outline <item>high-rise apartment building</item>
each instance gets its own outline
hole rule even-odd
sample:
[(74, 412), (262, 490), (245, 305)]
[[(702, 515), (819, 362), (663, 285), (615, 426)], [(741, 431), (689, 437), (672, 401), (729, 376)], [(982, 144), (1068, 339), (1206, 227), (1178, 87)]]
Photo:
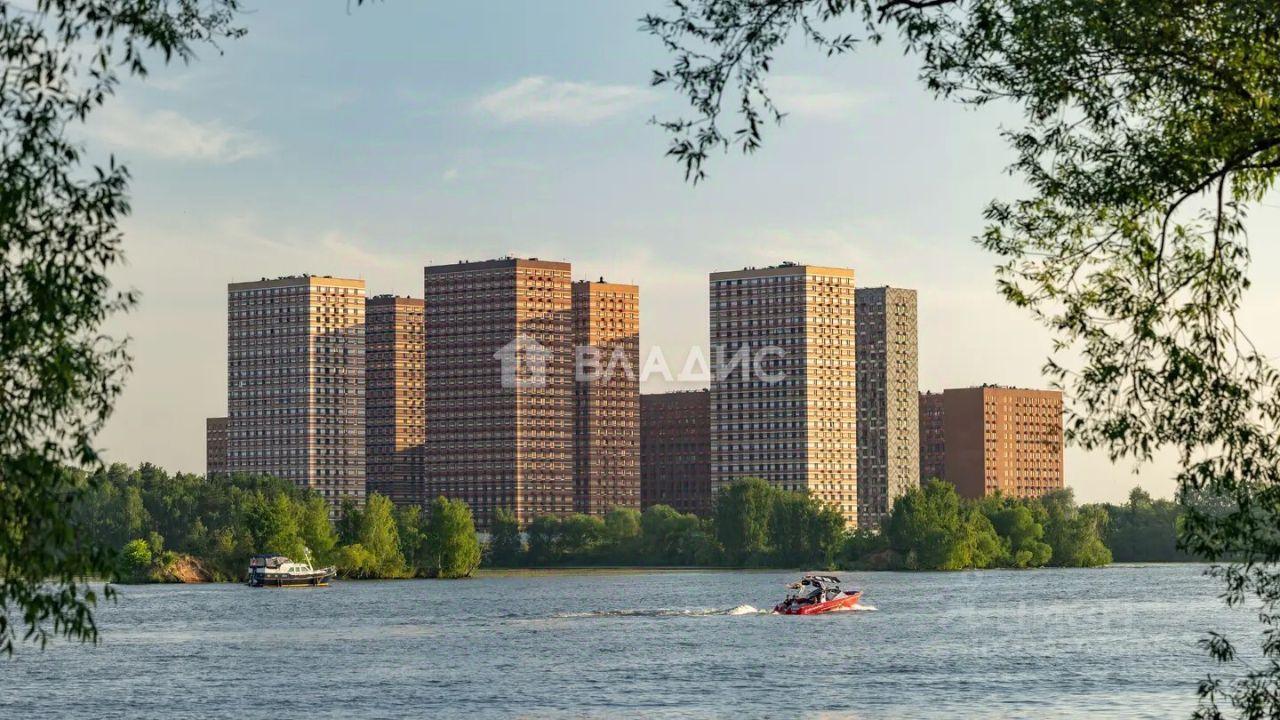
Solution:
[(509, 508), (523, 524), (542, 514), (561, 515), (574, 511), (573, 433), (574, 419), (573, 332), (570, 265), (564, 262), (507, 258), (433, 266), (424, 268), (426, 405), (425, 480), (428, 497), (443, 495), (468, 502), (480, 529), (487, 529), (496, 509)]
[(228, 285), (228, 471), (272, 474), (319, 492), (337, 509), (344, 499), (363, 504), (365, 488), (365, 284), (363, 280), (304, 275)]
[(425, 430), (424, 302), (416, 298), (379, 295), (366, 301), (366, 489), (386, 496), (398, 505), (425, 504), (432, 499), (424, 496), (422, 458)]
[(228, 434), (228, 418), (224, 417), (206, 418), (206, 477), (225, 476), (227, 472)]
[(858, 414), (857, 427), (859, 527), (876, 528), (888, 515), (895, 499), (920, 484), (919, 463), (917, 296), (916, 290), (879, 287), (856, 289), (856, 361)]
[(706, 390), (643, 394), (640, 401), (641, 435), (640, 446), (641, 468), (641, 504), (644, 509), (660, 504), (669, 506), (681, 512), (709, 516), (713, 508), (710, 469), (710, 393)]
[(576, 511), (591, 515), (602, 515), (615, 507), (639, 509), (641, 503), (640, 448), (639, 345), (639, 289), (634, 285), (607, 283), (602, 279), (598, 282), (581, 281), (572, 284), (572, 298), (577, 371), (575, 387), (574, 447), (574, 506)]
[(921, 392), (919, 398), (920, 478), (922, 482), (934, 479), (945, 479), (945, 449), (943, 393)]
[(782, 489), (807, 491), (838, 509), (849, 526), (856, 526), (858, 509), (855, 299), (853, 270), (786, 263), (774, 267), (714, 273), (710, 276), (711, 367), (711, 475), (714, 490), (742, 477), (759, 477)]
[(992, 386), (948, 390), (944, 392), (945, 479), (955, 485), (962, 497), (977, 498), (999, 492), (1004, 496), (1020, 498), (1037, 497), (1064, 486), (1063, 455), (1063, 403), (1061, 392)]

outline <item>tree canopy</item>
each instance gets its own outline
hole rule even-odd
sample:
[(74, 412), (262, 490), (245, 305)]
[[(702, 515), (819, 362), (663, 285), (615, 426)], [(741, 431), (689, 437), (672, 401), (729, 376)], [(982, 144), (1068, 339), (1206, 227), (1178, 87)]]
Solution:
[(952, 570), (991, 567), (999, 557), (1000, 541), (990, 520), (976, 508), (963, 503), (952, 484), (932, 480), (922, 488), (912, 489), (896, 500), (885, 530), (891, 549), (898, 553), (906, 567), (914, 569)]
[(449, 578), (469, 577), (480, 564), (481, 550), (470, 509), (464, 501), (439, 497), (431, 503), (425, 539), (428, 552), (423, 564), (428, 574), (434, 577)]
[(389, 499), (376, 493), (368, 497), (364, 508), (348, 502), (336, 523), (330, 520), (330, 505), (324, 497), (273, 477), (238, 473), (212, 478), (182, 473), (170, 474), (148, 463), (136, 469), (116, 463), (86, 483), (89, 490), (76, 499), (72, 507), (73, 521), (84, 530), (83, 542), (119, 551), (123, 559), (101, 577), (133, 581), (171, 581), (182, 579), (175, 566), (198, 567), (204, 580), (243, 580), (249, 557), (256, 553), (275, 553), (301, 560), (308, 554), (317, 565), (334, 565), (345, 578), (466, 577), (478, 566), (480, 548), (469, 508), (460, 501), (436, 500), (425, 513), (419, 506), (394, 507)]
[(53, 633), (88, 641), (98, 637), (92, 613), (98, 594), (85, 579), (115, 571), (116, 549), (88, 544), (66, 508), (85, 489), (88, 476), (67, 468), (100, 469), (93, 438), (107, 419), (130, 363), (123, 342), (104, 335), (99, 329), (107, 316), (132, 306), (135, 294), (113, 289), (106, 272), (122, 258), (118, 220), (129, 211), (126, 168), (111, 159), (99, 165), (85, 165), (83, 148), (72, 137), (78, 125), (113, 93), (121, 75), (145, 76), (147, 58), (191, 60), (193, 45), (240, 34), (233, 22), (239, 0), (37, 0), (33, 5), (0, 3), (0, 440), (0, 652), (12, 653), (18, 635), (44, 644)]
[(762, 558), (766, 553), (769, 537), (769, 523), (776, 490), (761, 478), (746, 478), (721, 489), (716, 497), (715, 510), (716, 537), (724, 549), (726, 557), (731, 564), (747, 564)]
[(1153, 499), (1150, 494), (1139, 488), (1134, 488), (1131, 492), (1127, 503), (1119, 506), (1109, 505), (1105, 507), (1108, 516), (1106, 542), (1116, 561), (1161, 561), (1168, 562), (1189, 560), (1191, 556), (1178, 548), (1177, 535), (1181, 522), (1182, 508), (1178, 503), (1163, 499)]

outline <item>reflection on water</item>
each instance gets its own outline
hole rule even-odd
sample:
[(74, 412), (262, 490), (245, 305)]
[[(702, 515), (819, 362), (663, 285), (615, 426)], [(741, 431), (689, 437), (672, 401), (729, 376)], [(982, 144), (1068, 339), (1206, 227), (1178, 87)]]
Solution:
[(1211, 667), (1195, 644), (1206, 629), (1252, 628), (1247, 613), (1227, 613), (1216, 599), (1217, 587), (1197, 566), (1125, 567), (1090, 570), (847, 574), (865, 593), (860, 611), (805, 617), (776, 616), (770, 612), (794, 572), (524, 573), (462, 581), (337, 582), (331, 588), (284, 592), (231, 585), (126, 587), (120, 602), (99, 612), (105, 640), (99, 647), (58, 644), (43, 653), (25, 646), (13, 661), (0, 661), (0, 717), (278, 717), (280, 706), (267, 701), (289, 686), (305, 697), (305, 715), (316, 717), (567, 716), (767, 717), (802, 712), (827, 717), (887, 718), (956, 716), (1070, 718), (1187, 716), (1195, 703), (1195, 682)]

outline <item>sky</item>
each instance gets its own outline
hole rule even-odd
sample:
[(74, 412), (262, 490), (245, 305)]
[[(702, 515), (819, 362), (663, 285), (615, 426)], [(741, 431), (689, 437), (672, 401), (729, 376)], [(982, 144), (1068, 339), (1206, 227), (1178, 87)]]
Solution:
[[(692, 187), (665, 152), (666, 136), (648, 120), (680, 114), (679, 100), (647, 79), (667, 59), (657, 40), (639, 31), (639, 16), (665, 8), (660, 0), (434, 3), (393, 0), (359, 8), (343, 0), (249, 1), (244, 38), (201, 49), (195, 62), (156, 67), (145, 81), (129, 80), (83, 131), (92, 155), (113, 154), (132, 169), (133, 214), (125, 222), (127, 263), (112, 274), (117, 284), (141, 292), (139, 307), (110, 321), (110, 331), (130, 338), (134, 372), (99, 443), (109, 461), (154, 463), (175, 471), (204, 472), (204, 418), (226, 412), (226, 283), (301, 273), (365, 278), (369, 292), (420, 295), (423, 265), (512, 255), (571, 261), (575, 278), (635, 283), (641, 287), (642, 354), (657, 345), (669, 359), (708, 342), (708, 272), (787, 261), (854, 268), (859, 286), (889, 285), (918, 289), (921, 390), (993, 383), (1045, 388), (1040, 371), (1050, 349), (1049, 333), (996, 295), (992, 257), (974, 243), (987, 201), (1018, 194), (1019, 184), (1004, 171), (1012, 157), (998, 133), (1019, 119), (1009, 108), (967, 109), (931, 97), (918, 82), (915, 63), (892, 40), (834, 60), (797, 38), (774, 63), (771, 87), (787, 118), (757, 154), (714, 157), (705, 183)], [(1138, 468), (1068, 447), (1066, 481), (1083, 501), (1120, 501), (1135, 484), (1170, 497), (1175, 466), (1168, 456)], [(1267, 244), (1280, 228), (1279, 198), (1253, 214), (1255, 287), (1244, 314), (1264, 352), (1280, 348), (1280, 249)], [(658, 378), (641, 389), (656, 392), (676, 386)]]

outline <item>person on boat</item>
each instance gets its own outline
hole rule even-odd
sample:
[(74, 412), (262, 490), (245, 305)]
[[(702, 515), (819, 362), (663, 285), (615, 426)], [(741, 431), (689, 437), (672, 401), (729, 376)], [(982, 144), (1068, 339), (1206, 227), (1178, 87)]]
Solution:
[(812, 579), (805, 579), (801, 581), (803, 585), (807, 586), (806, 590), (802, 590), (803, 597), (803, 601), (810, 604), (816, 604), (822, 602), (823, 598), (823, 587), (819, 581)]

